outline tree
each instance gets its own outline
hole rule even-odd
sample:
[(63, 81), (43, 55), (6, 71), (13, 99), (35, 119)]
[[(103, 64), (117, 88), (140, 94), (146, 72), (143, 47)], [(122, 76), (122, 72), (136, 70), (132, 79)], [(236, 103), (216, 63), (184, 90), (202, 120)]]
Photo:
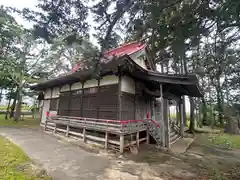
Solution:
[(23, 9), (23, 11), (18, 11), (26, 18), (31, 21), (35, 23), (34, 26), (33, 33), (36, 38), (41, 38), (45, 39), (49, 43), (53, 43), (54, 39), (61, 37), (65, 37), (63, 40), (70, 44), (76, 41), (81, 41), (82, 37), (87, 36), (88, 26), (87, 19), (88, 13), (88, 9), (86, 5), (84, 5), (82, 1), (76, 0), (58, 0), (54, 1), (50, 0), (39, 0), (37, 6), (39, 11), (33, 11), (27, 8)]

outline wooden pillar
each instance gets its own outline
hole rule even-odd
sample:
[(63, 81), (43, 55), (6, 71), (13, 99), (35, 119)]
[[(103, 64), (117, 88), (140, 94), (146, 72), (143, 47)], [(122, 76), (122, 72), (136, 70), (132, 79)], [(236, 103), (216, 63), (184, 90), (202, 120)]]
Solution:
[(153, 98), (151, 101), (151, 107), (152, 109), (151, 114), (151, 118), (154, 120), (156, 120), (155, 114), (156, 116), (155, 109), (155, 102)]
[(146, 134), (146, 144), (149, 144), (150, 140), (149, 131), (147, 129)]
[(182, 96), (182, 112), (183, 120), (183, 124), (186, 125), (187, 123), (186, 109), (186, 105), (185, 96)]
[(71, 90), (72, 84), (69, 84), (70, 88), (69, 90), (69, 94), (68, 107), (68, 112), (67, 110), (69, 116), (71, 102), (72, 93)]
[(86, 142), (86, 129), (84, 127), (83, 132), (83, 140), (85, 144)]
[(177, 125), (180, 126), (180, 115), (179, 110), (180, 112), (180, 105), (179, 107), (180, 101), (176, 101), (177, 105), (176, 106), (176, 115)]
[(67, 125), (66, 134), (67, 138), (69, 135), (69, 125)]
[(119, 74), (118, 78), (119, 77), (118, 92), (118, 119), (121, 120), (122, 120), (122, 93), (121, 89), (122, 83), (122, 77), (120, 72)]
[(136, 142), (138, 149), (140, 145), (139, 140), (139, 132), (137, 132), (136, 135)]
[(165, 130), (164, 115), (164, 105), (163, 90), (163, 86), (164, 85), (160, 84), (160, 103), (161, 101), (160, 107), (160, 111), (161, 123), (160, 127), (161, 125), (161, 132), (162, 142), (162, 146), (165, 147)]
[(179, 111), (180, 125), (180, 134), (183, 138), (184, 134), (184, 112), (183, 114), (184, 108), (183, 107), (184, 105), (181, 97), (181, 101), (179, 103)]
[(165, 145), (168, 149), (170, 146), (170, 134), (169, 119), (169, 103), (168, 99), (164, 99), (164, 116), (165, 128), (166, 126), (165, 131), (165, 137), (166, 139), (165, 141)]
[[(45, 120), (44, 129), (46, 131), (47, 128), (47, 122), (48, 122), (47, 119)], [(47, 118), (47, 117), (46, 117)]]
[(100, 95), (100, 78), (96, 79), (98, 80), (98, 84), (97, 97), (98, 100), (97, 105), (97, 120), (99, 117), (100, 103), (100, 97), (99, 99)]
[(120, 135), (120, 153), (123, 153), (124, 151), (124, 135)]
[[(136, 113), (137, 101), (137, 97), (135, 92), (134, 97), (134, 119), (136, 119)], [(137, 86), (136, 85), (136, 81), (134, 78), (134, 82), (135, 90), (136, 91)]]
[(81, 107), (80, 111), (82, 118), (83, 116), (83, 103), (84, 89), (84, 82), (82, 82), (82, 88), (81, 101)]
[(57, 124), (55, 123), (54, 129), (53, 133), (55, 134), (56, 132)]
[(105, 150), (109, 149), (108, 148), (108, 132), (105, 132)]

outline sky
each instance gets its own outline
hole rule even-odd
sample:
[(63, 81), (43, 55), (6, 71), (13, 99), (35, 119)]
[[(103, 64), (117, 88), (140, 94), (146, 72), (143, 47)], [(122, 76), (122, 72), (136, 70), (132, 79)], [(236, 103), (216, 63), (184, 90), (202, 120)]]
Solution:
[[(33, 9), (35, 9), (36, 3), (37, 5), (37, 0), (0, 0), (0, 5), (15, 7), (15, 8), (22, 9), (26, 7)], [(26, 27), (26, 28), (30, 28), (32, 25), (32, 24), (28, 22), (23, 20), (22, 18), (18, 16), (14, 16), (17, 22), (22, 25)]]
[[(8, 6), (17, 8), (18, 9), (28, 8), (33, 10), (36, 9), (36, 6), (38, 2), (38, 0), (0, 0), (0, 5)], [(31, 28), (33, 24), (28, 21), (25, 20), (19, 16), (15, 16), (17, 15), (14, 16), (17, 22), (22, 25), (26, 28)], [(93, 26), (91, 29), (90, 27), (90, 33), (89, 31), (90, 36), (90, 40), (93, 44), (97, 45), (97, 39), (90, 35), (93, 34), (94, 30)], [(93, 23), (93, 19), (91, 15), (91, 13), (87, 19), (87, 21), (91, 24), (95, 24)], [(90, 5), (92, 4), (90, 0), (90, 3), (87, 4)]]

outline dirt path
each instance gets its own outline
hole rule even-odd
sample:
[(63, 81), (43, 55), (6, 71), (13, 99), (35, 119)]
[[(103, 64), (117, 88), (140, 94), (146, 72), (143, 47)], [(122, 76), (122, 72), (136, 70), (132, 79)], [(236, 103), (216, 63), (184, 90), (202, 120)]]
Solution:
[(16, 144), (21, 147), (26, 154), (36, 163), (41, 165), (54, 179), (61, 180), (97, 180), (100, 175), (104, 173), (105, 169), (109, 166), (109, 161), (107, 158), (99, 156), (95, 154), (87, 152), (77, 147), (59, 140), (51, 135), (46, 134), (39, 131), (27, 129), (0, 128), (0, 134), (6, 137)]

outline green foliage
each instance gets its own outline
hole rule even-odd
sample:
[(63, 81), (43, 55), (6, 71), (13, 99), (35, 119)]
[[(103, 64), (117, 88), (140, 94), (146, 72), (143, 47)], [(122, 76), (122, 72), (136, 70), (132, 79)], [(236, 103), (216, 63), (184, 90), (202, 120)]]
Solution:
[(15, 127), (20, 127), (18, 128), (25, 127), (39, 127), (40, 121), (39, 119), (34, 119), (26, 117), (25, 117), (23, 121), (19, 121), (17, 122), (12, 119), (10, 119), (6, 120), (4, 117), (4, 115), (0, 115), (0, 126)]
[(77, 0), (59, 1), (43, 0), (39, 0), (38, 3), (38, 11), (34, 11), (30, 9), (26, 8), (20, 13), (29, 20), (35, 23), (33, 31), (35, 38), (41, 38), (45, 39), (49, 43), (53, 43), (54, 39), (60, 37), (65, 37), (64, 39), (68, 44), (72, 44), (74, 42), (81, 40), (81, 38), (85, 36), (88, 30), (88, 26), (87, 19), (88, 11), (87, 6), (82, 3), (84, 2)]
[(30, 160), (19, 147), (13, 144), (8, 140), (1, 136), (0, 137), (0, 179), (3, 180), (15, 179), (20, 180), (32, 180), (37, 179), (48, 180), (52, 179), (45, 174), (40, 175), (42, 176), (37, 176), (36, 172), (33, 172), (35, 171), (31, 169), (31, 162)]

